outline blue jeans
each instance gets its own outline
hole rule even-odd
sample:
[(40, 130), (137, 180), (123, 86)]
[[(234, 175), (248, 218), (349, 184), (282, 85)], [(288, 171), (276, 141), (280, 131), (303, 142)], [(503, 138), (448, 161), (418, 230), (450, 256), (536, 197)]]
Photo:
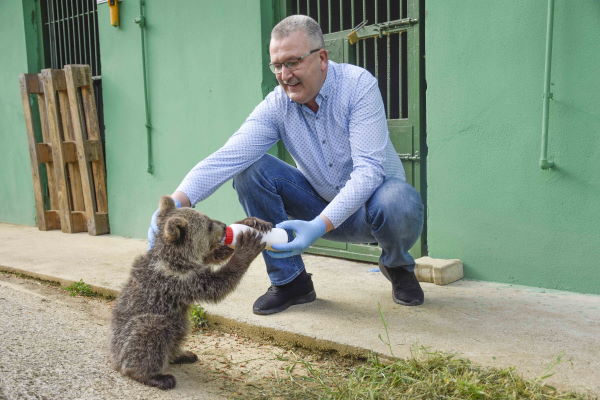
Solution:
[[(382, 250), (380, 263), (391, 268), (402, 267), (410, 271), (414, 271), (415, 261), (408, 251), (420, 236), (423, 223), (423, 205), (419, 194), (411, 185), (401, 179), (391, 178), (385, 180), (364, 205), (337, 228), (325, 234), (322, 238), (335, 241), (358, 243), (378, 243)], [(268, 154), (251, 166), (234, 177), (233, 184), (238, 194), (240, 202), (247, 215), (260, 218), (275, 224), (288, 219), (311, 220), (320, 214), (328, 203), (317, 193), (298, 169)], [(282, 259), (276, 259), (263, 252), (268, 274), (272, 284), (278, 286), (290, 282), (304, 270), (304, 264), (300, 255)]]

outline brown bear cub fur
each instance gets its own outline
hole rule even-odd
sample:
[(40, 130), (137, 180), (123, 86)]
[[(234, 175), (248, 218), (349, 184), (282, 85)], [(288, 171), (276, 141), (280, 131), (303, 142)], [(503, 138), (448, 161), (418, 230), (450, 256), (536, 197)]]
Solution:
[[(192, 208), (176, 208), (171, 197), (161, 197), (157, 219), (158, 232), (153, 249), (135, 259), (129, 278), (118, 299), (112, 315), (112, 333), (110, 347), (113, 365), (116, 370), (144, 384), (166, 390), (174, 387), (176, 383), (174, 376), (162, 373), (167, 363), (193, 363), (199, 358), (190, 351), (182, 352), (179, 347), (187, 332), (189, 306), (196, 301), (218, 302), (234, 290), (251, 263), (264, 248), (258, 233), (246, 232), (239, 237), (235, 250), (221, 244), (225, 231), (225, 224), (211, 219)], [(272, 225), (256, 218), (246, 218), (238, 223), (251, 226), (262, 232), (268, 231)], [(213, 270), (212, 265), (227, 261), (224, 265)]]

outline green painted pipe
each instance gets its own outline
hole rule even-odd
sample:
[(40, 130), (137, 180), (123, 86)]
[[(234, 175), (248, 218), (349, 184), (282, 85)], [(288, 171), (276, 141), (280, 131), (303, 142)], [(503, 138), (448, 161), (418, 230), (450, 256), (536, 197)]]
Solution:
[(544, 82), (543, 105), (542, 128), (541, 153), (540, 160), (540, 167), (543, 169), (550, 169), (555, 166), (553, 162), (547, 160), (548, 134), (549, 106), (549, 102), (553, 96), (550, 91), (551, 75), (552, 48), (553, 36), (554, 4), (554, 0), (548, 0), (547, 26), (546, 33), (546, 54), (545, 61)]
[(152, 128), (149, 104), (149, 98), (147, 76), (146, 51), (146, 38), (145, 4), (145, 0), (139, 0), (140, 11), (140, 15), (133, 21), (140, 26), (141, 32), (142, 58), (145, 107), (146, 123), (145, 121), (147, 146), (147, 172), (152, 175), (154, 171), (152, 148)]

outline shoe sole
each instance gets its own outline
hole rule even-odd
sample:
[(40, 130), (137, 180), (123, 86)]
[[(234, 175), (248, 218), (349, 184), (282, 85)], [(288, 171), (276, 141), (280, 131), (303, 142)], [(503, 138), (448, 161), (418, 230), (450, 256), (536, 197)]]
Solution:
[[(424, 304), (424, 300), (414, 300), (411, 302), (406, 302), (402, 300), (396, 298), (392, 292), (392, 297), (394, 302), (401, 305), (408, 306), (416, 306)], [(387, 267), (383, 266), (380, 266), (380, 270), (385, 277), (391, 282), (391, 279), (387, 270)]]
[(419, 300), (413, 301), (409, 303), (410, 302), (405, 302), (399, 299), (398, 299), (392, 295), (393, 301), (398, 304), (406, 306), (417, 306), (422, 304), (425, 302)]
[(316, 298), (316, 293), (314, 290), (306, 294), (291, 301), (287, 302), (283, 304), (278, 307), (266, 310), (257, 309), (253, 309), (253, 313), (259, 315), (268, 315), (278, 313), (285, 310), (291, 306), (296, 305), (308, 303), (314, 301)]

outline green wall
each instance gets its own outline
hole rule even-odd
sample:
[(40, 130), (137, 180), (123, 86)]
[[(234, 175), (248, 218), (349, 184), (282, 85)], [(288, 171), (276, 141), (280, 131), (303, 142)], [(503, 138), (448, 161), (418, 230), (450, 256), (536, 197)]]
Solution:
[(426, 5), (426, 58), (427, 96), (429, 252), (432, 257), (463, 259), (467, 278), (504, 282), (600, 294), (600, 80), (600, 3), (596, 0), (556, 0), (552, 73), (554, 100), (550, 102), (549, 155), (558, 168), (548, 171), (539, 168), (541, 132), (547, 1), (427, 0)]
[[(217, 149), (233, 134), (251, 111), (263, 99), (263, 56), (261, 52), (264, 35), (261, 31), (261, 6), (266, 3), (252, 0), (231, 2), (191, 1), (171, 3), (147, 1), (147, 62), (153, 142), (154, 175), (147, 173), (147, 156), (140, 27), (132, 21), (139, 15), (139, 2), (134, 0), (120, 2), (121, 25), (118, 29), (109, 24), (108, 5), (99, 5), (99, 23), (102, 60), (107, 172), (111, 233), (123, 236), (145, 237), (150, 217), (158, 203), (159, 196), (172, 193), (183, 177), (197, 162)], [(196, 208), (215, 218), (231, 223), (245, 215), (229, 182)]]
[(0, 52), (2, 60), (0, 64), (0, 202), (0, 221), (18, 224), (35, 225), (35, 212), (30, 161), (18, 79), (21, 73), (37, 71), (39, 67), (36, 47), (38, 30), (34, 1), (0, 1), (0, 15), (2, 19), (0, 26)]
[[(546, 14), (546, 0), (482, 2), (478, 0), (426, 0), (426, 44), (428, 179), (428, 249), (431, 257), (463, 259), (467, 278), (511, 283), (600, 294), (600, 134), (600, 3), (595, 0), (579, 0), (576, 7), (567, 0), (556, 0), (552, 86), (554, 97), (550, 106), (549, 155), (558, 168), (548, 171), (539, 169)], [(143, 238), (160, 195), (171, 193), (192, 166), (223, 144), (273, 85), (273, 77), (266, 69), (268, 36), (280, 2), (267, 0), (226, 2), (186, 1), (170, 3), (147, 1), (149, 91), (153, 130), (154, 175), (148, 175), (140, 29), (132, 20), (140, 14), (138, 0), (121, 1), (121, 27), (110, 27), (107, 4), (99, 5), (99, 14), (110, 223), (113, 234)], [(36, 0), (0, 1), (0, 49), (3, 56), (0, 71), (0, 222), (35, 225), (31, 174), (17, 78), (20, 73), (40, 71), (39, 31), (35, 22)], [(244, 216), (229, 182), (197, 208), (228, 223)]]

